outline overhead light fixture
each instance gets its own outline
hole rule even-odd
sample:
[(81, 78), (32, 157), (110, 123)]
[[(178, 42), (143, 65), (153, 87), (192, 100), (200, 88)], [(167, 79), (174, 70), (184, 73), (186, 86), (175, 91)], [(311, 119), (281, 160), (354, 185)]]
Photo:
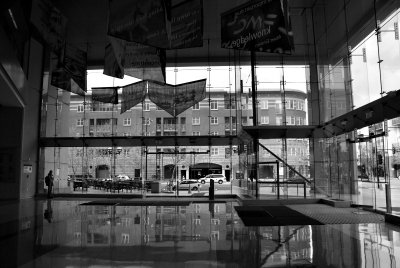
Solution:
[(369, 109), (371, 110), (367, 110), (365, 113), (365, 118), (368, 119), (372, 118), (373, 114), (373, 110)]
[(13, 13), (11, 9), (8, 9), (8, 12), (11, 19), (14, 27), (15, 27), (16, 30), (18, 30), (18, 27), (14, 17)]

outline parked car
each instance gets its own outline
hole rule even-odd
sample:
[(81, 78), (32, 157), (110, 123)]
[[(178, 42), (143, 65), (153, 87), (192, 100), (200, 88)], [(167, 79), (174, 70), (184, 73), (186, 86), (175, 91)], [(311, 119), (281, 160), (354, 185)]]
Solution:
[(259, 178), (258, 181), (260, 183), (270, 183), (278, 181), (275, 179), (277, 178), (268, 177), (264, 177), (266, 178)]
[[(179, 185), (179, 190), (189, 190), (189, 188), (194, 191), (200, 190), (199, 189), (199, 182), (196, 180), (189, 179), (187, 180), (183, 180), (179, 182), (178, 187)], [(176, 191), (176, 185), (173, 185), (172, 190)]]
[(220, 184), (227, 182), (226, 177), (222, 174), (210, 174), (203, 177), (198, 180), (199, 181), (203, 184), (208, 183), (209, 183), (212, 178), (215, 181), (213, 182), (218, 182)]
[(116, 177), (118, 181), (128, 181), (132, 179), (128, 176), (126, 175), (125, 175), (119, 175)]

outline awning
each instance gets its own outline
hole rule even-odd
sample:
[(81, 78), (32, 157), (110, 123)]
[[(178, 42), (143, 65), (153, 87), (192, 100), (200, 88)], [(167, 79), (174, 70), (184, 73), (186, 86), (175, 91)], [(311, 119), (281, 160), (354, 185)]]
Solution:
[(223, 166), (213, 163), (198, 163), (190, 167), (193, 169), (221, 169), (222, 167)]

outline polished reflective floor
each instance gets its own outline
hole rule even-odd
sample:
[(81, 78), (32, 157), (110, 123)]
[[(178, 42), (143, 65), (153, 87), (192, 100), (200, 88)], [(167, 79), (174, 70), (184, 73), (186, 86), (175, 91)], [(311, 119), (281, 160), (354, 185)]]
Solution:
[(68, 200), (55, 198), (48, 200), (25, 200), (18, 203), (1, 203), (0, 218), (1, 267), (191, 267), (386, 267), (400, 267), (400, 227), (385, 223), (298, 225), (274, 226), (245, 226), (234, 208), (240, 204), (234, 200), (209, 203), (205, 200), (188, 200), (178, 199), (160, 202), (152, 200), (125, 200), (121, 202), (113, 200), (96, 200), (92, 199)]

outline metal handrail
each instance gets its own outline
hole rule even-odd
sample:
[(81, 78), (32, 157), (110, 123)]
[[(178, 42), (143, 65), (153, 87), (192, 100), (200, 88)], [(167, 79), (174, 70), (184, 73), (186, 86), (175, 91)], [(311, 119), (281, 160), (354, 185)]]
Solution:
[[(278, 160), (284, 164), (287, 167), (298, 175), (299, 175), (300, 178), (311, 185), (312, 182), (308, 179), (305, 177), (294, 168), (278, 156), (273, 152), (266, 147), (258, 141), (257, 142), (259, 146), (260, 146), (267, 151)], [(314, 187), (319, 191), (324, 194), (328, 196), (329, 196), (324, 190), (319, 187), (316, 186), (314, 182)]]

